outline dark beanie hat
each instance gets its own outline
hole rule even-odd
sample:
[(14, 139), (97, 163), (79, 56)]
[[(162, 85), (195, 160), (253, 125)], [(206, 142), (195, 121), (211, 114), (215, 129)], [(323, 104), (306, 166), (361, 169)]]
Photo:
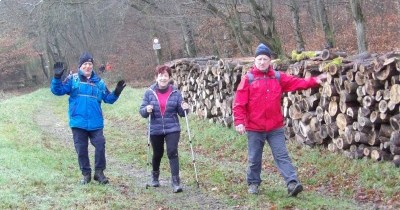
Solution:
[(80, 55), (79, 63), (78, 67), (81, 67), (82, 64), (86, 62), (91, 62), (93, 63), (94, 61), (92, 56), (89, 52), (86, 52), (82, 53), (81, 57)]
[(271, 52), (269, 48), (267, 46), (263, 44), (259, 44), (257, 48), (256, 49), (255, 57), (257, 57), (259, 55), (265, 55), (271, 58)]

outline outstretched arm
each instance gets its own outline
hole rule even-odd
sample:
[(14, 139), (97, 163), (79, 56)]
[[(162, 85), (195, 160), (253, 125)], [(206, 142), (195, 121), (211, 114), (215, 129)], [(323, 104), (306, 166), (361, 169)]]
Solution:
[(322, 74), (316, 77), (305, 78), (301, 78), (286, 74), (281, 72), (281, 79), (280, 83), (282, 87), (283, 92), (289, 92), (299, 90), (304, 90), (310, 88), (318, 87), (325, 79), (326, 81), (326, 73), (322, 73)]

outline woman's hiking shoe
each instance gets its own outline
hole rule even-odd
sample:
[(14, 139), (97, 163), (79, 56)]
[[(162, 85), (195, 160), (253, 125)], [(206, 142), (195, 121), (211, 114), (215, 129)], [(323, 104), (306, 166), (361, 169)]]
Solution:
[(291, 181), (288, 185), (288, 195), (292, 197), (296, 197), (298, 194), (299, 193), (303, 191), (303, 186), (299, 183), (296, 181)]
[(152, 171), (152, 175), (151, 184), (149, 184), (153, 187), (158, 187), (160, 186), (159, 179), (160, 171)]
[(172, 183), (173, 193), (183, 192), (182, 191), (182, 187), (180, 185), (180, 180), (179, 176), (172, 176)]

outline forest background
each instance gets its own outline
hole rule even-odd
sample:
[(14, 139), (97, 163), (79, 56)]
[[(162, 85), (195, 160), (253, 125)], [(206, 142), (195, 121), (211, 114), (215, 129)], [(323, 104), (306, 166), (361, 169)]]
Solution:
[[(17, 88), (42, 86), (48, 84), (52, 76), (52, 67), (55, 61), (66, 62), (68, 71), (76, 71), (79, 55), (84, 51), (90, 51), (94, 57), (96, 70), (103, 64), (110, 64), (112, 74), (107, 75), (110, 83), (122, 78), (134, 86), (147, 84), (153, 77), (153, 71), (157, 64), (185, 57), (201, 57), (213, 55), (224, 58), (253, 56), (255, 48), (260, 42), (266, 43), (279, 57), (288, 57), (293, 50), (305, 49), (307, 51), (321, 50), (327, 48), (343, 51), (350, 55), (364, 52), (377, 53), (398, 50), (400, 22), (400, 0), (223, 0), (62, 0), (0, 0), (0, 91), (11, 90)], [(154, 39), (159, 39), (160, 50), (153, 50)]]

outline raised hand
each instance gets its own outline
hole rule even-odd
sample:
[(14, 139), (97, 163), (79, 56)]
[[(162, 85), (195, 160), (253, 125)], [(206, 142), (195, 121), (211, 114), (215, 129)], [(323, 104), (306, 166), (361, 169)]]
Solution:
[(124, 80), (120, 80), (117, 84), (116, 88), (115, 88), (114, 93), (118, 98), (119, 96), (124, 88), (125, 88), (126, 84)]
[(64, 65), (64, 63), (62, 62), (57, 62), (53, 65), (54, 77), (55, 78), (60, 79), (62, 76), (65, 70)]

